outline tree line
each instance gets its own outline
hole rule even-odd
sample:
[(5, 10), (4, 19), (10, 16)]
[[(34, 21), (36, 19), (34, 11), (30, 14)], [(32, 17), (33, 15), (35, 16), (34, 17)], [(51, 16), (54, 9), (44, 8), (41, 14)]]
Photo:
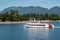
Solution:
[(57, 21), (55, 20), (60, 20), (60, 15), (55, 14), (53, 13), (49, 14), (47, 13), (43, 14), (42, 12), (42, 14), (38, 13), (33, 13), (21, 14), (16, 10), (13, 10), (13, 8), (10, 12), (0, 13), (0, 21), (26, 21), (30, 19), (31, 18), (35, 18), (37, 20), (52, 20)]

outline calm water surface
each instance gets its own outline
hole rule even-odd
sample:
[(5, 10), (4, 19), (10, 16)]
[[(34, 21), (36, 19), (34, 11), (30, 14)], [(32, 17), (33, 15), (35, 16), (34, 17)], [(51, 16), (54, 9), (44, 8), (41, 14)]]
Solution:
[(42, 28), (28, 28), (24, 27), (24, 24), (0, 24), (0, 40), (60, 40), (60, 22), (50, 22), (55, 25), (55, 28), (54, 29)]

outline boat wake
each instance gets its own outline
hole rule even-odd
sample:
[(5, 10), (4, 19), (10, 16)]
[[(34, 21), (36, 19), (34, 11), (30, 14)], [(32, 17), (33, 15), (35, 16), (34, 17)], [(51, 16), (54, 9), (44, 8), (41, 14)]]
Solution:
[(58, 27), (53, 27), (56, 28), (60, 28), (60, 26), (56, 26)]

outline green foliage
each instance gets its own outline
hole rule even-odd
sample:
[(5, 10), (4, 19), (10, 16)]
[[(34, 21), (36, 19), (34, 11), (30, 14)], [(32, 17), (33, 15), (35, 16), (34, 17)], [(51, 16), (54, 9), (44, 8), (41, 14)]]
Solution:
[(1, 13), (0, 16), (0, 20), (3, 21), (25, 21), (30, 19), (31, 18), (35, 18), (37, 20), (60, 20), (60, 15), (54, 14), (53, 13), (51, 14), (46, 13), (46, 14), (33, 13), (22, 14), (22, 15), (17, 12), (19, 11), (15, 10), (12, 9), (10, 12)]
[(19, 15), (17, 10), (12, 10), (9, 12), (5, 12), (7, 13), (0, 14), (0, 20), (3, 21), (20, 21), (20, 17), (22, 16)]
[(24, 14), (23, 16), (25, 20), (29, 20), (31, 18), (35, 18), (37, 20), (55, 20), (53, 21), (58, 20), (60, 20), (60, 16), (56, 14), (52, 14), (54, 13), (50, 14), (46, 13), (47, 14), (42, 14), (36, 13), (38, 14), (32, 13), (30, 14)]

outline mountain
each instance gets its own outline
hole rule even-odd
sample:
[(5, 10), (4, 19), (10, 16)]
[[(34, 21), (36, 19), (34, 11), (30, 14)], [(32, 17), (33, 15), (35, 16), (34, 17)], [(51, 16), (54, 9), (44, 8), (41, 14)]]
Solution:
[(11, 9), (17, 10), (20, 14), (33, 13), (44, 13), (42, 14), (49, 13), (54, 13), (59, 15), (60, 13), (60, 7), (56, 6), (49, 9), (48, 8), (44, 8), (39, 6), (34, 7), (34, 6), (27, 7), (23, 7), (19, 6), (19, 7), (12, 6), (12, 7), (7, 8), (1, 11), (1, 13), (8, 12), (10, 12)]
[(50, 9), (51, 13), (60, 14), (60, 7), (56, 6)]

